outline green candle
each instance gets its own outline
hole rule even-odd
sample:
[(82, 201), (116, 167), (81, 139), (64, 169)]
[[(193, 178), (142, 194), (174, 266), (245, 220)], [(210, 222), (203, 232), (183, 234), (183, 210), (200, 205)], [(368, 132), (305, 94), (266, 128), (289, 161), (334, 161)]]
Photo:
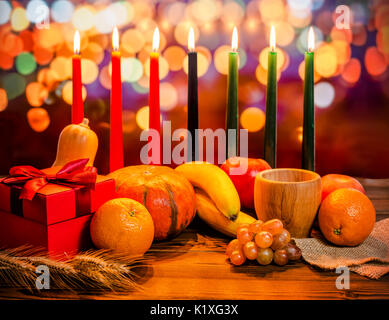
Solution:
[[(237, 45), (238, 41), (237, 36), (237, 30), (235, 26), (234, 28), (232, 38), (232, 49), (229, 53), (229, 65), (227, 89), (228, 93), (227, 103), (226, 122), (226, 158), (238, 155), (238, 58)], [(229, 128), (235, 130), (235, 135), (234, 139), (229, 141), (228, 136), (228, 132)]]
[(314, 55), (313, 51), (314, 45), (314, 35), (313, 30), (311, 27), (309, 31), (308, 42), (308, 52), (305, 52), (305, 72), (304, 85), (303, 130), (302, 153), (302, 168), (308, 170), (315, 171), (315, 136), (314, 95)]
[(275, 50), (275, 30), (272, 26), (270, 36), (270, 49), (268, 56), (268, 75), (267, 80), (266, 103), (266, 112), (264, 150), (264, 158), (269, 164), (272, 168), (276, 168), (276, 146), (277, 134), (276, 130), (277, 114), (277, 53)]

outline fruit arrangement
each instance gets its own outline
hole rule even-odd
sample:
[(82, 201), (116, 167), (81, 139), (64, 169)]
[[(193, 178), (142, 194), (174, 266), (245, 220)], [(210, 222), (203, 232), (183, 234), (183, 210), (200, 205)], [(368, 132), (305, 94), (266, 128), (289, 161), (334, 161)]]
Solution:
[(232, 264), (238, 266), (244, 264), (246, 260), (255, 260), (261, 265), (267, 265), (273, 262), (277, 265), (281, 266), (285, 265), (290, 261), (300, 260), (301, 256), (301, 252), (299, 248), (290, 242), (291, 239), (290, 234), (283, 226), (282, 222), (278, 219), (274, 219), (264, 222), (258, 219), (250, 224), (241, 224), (237, 229), (237, 238), (231, 241), (228, 245), (226, 250), (226, 254)]

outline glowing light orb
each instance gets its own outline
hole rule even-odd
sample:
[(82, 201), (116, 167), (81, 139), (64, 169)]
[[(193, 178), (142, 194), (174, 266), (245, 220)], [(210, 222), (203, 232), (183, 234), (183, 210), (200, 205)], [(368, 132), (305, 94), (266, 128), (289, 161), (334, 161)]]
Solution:
[(48, 91), (46, 87), (41, 83), (37, 82), (32, 82), (27, 85), (26, 90), (26, 96), (28, 101), (31, 106), (36, 107), (40, 107), (48, 97), (49, 92)]
[(134, 58), (122, 58), (121, 70), (122, 76), (122, 80), (128, 82), (135, 82), (139, 80), (143, 75), (143, 66), (141, 62), (138, 59)]
[(2, 88), (0, 88), (0, 112), (5, 110), (7, 108), (8, 102), (7, 92)]
[(26, 81), (24, 77), (16, 73), (9, 73), (7, 74), (1, 78), (0, 82), (0, 86), (5, 90), (7, 94), (8, 100), (11, 100), (23, 94), (25, 90), (26, 85)]
[(27, 17), (26, 11), (25, 9), (21, 7), (17, 7), (12, 11), (11, 18), (11, 27), (13, 31), (19, 32), (24, 30), (27, 29), (30, 23)]
[(260, 130), (264, 127), (265, 121), (265, 114), (261, 109), (254, 107), (249, 107), (242, 112), (240, 116), (240, 122), (242, 127), (250, 132), (256, 132)]
[[(270, 50), (270, 48), (269, 47), (265, 47), (261, 52), (259, 56), (259, 62), (262, 67), (266, 70), (268, 69), (268, 57)], [(283, 50), (277, 47), (276, 46), (277, 58), (277, 70), (281, 70), (283, 68), (285, 61), (285, 56)]]
[(94, 26), (96, 22), (96, 18), (95, 13), (93, 7), (87, 6), (81, 6), (83, 7), (78, 7), (74, 12), (72, 19), (72, 22), (75, 28), (81, 31), (85, 31), (90, 29)]
[(315, 70), (322, 76), (327, 78), (332, 76), (336, 73), (338, 64), (337, 58), (337, 54), (335, 49), (332, 45), (325, 44), (317, 49), (315, 53)]
[(121, 40), (121, 45), (124, 50), (131, 54), (138, 53), (144, 47), (145, 43), (145, 38), (143, 34), (137, 29), (127, 29), (123, 34)]
[(0, 1), (0, 25), (7, 23), (9, 21), (11, 12), (12, 9), (10, 3), (7, 1), (2, 1), (4, 0)]
[(160, 84), (160, 106), (161, 110), (166, 111), (168, 111), (172, 109), (177, 105), (178, 99), (178, 94), (176, 88), (171, 84), (167, 82), (164, 82)]
[(37, 67), (37, 65), (34, 57), (31, 53), (25, 52), (23, 52), (17, 56), (15, 63), (16, 69), (20, 74), (24, 75), (28, 75), (35, 71)]
[(344, 69), (341, 75), (343, 79), (347, 82), (352, 84), (357, 82), (359, 80), (361, 73), (361, 64), (359, 60), (355, 58), (352, 58), (344, 67)]
[(386, 71), (387, 66), (386, 62), (385, 57), (376, 47), (369, 47), (366, 51), (365, 56), (365, 60), (364, 58), (366, 68), (370, 75), (374, 76), (378, 76), (382, 74)]
[(315, 105), (320, 108), (326, 108), (330, 106), (334, 100), (335, 96), (335, 89), (333, 85), (331, 83), (327, 82), (318, 82), (314, 87), (315, 101)]
[(180, 71), (183, 66), (183, 62), (187, 54), (183, 48), (178, 46), (170, 46), (164, 51), (163, 55), (165, 59), (166, 59), (169, 65), (170, 70), (173, 71)]
[(263, 0), (259, 2), (259, 12), (260, 10), (262, 20), (266, 23), (282, 20), (284, 17), (286, 12), (284, 4), (282, 0)]
[(50, 11), (45, 1), (41, 0), (31, 0), (27, 5), (26, 10), (27, 17), (31, 23), (42, 23), (48, 20), (49, 18)]
[(42, 108), (38, 107), (39, 108), (34, 108), (30, 109), (27, 113), (27, 119), (30, 126), (34, 131), (38, 132), (42, 132), (46, 130), (50, 123), (50, 118), (46, 110)]
[(99, 73), (99, 70), (97, 65), (94, 61), (87, 59), (83, 59), (82, 58), (81, 63), (82, 83), (86, 84), (90, 84), (94, 82), (97, 78)]
[(57, 0), (52, 4), (51, 9), (51, 14), (54, 21), (61, 23), (63, 23), (71, 21), (74, 10), (74, 6), (73, 3), (67, 0)]
[(149, 127), (149, 106), (146, 106), (139, 109), (136, 114), (136, 122), (139, 127), (143, 130), (147, 130)]
[(54, 58), (50, 64), (50, 69), (54, 71), (58, 80), (61, 81), (68, 79), (72, 77), (72, 62), (71, 58), (67, 58), (62, 56), (56, 56), (58, 57)]

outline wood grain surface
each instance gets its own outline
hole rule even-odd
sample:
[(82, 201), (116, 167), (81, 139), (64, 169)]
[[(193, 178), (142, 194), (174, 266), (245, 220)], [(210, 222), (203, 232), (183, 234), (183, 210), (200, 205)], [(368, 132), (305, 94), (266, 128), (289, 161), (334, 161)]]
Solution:
[[(228, 238), (220, 235), (205, 225), (202, 221), (196, 219), (189, 228), (178, 237), (168, 242), (154, 244), (148, 254), (150, 262), (138, 270), (139, 282), (143, 287), (143, 291), (119, 293), (86, 292), (70, 293), (50, 290), (40, 295), (32, 295), (25, 291), (7, 288), (0, 288), (0, 299), (136, 299), (389, 299), (389, 273), (379, 280), (371, 280), (351, 272), (350, 290), (338, 290), (334, 284), (338, 275), (332, 271), (324, 271), (309, 265), (302, 261), (280, 267), (272, 265), (263, 267), (253, 262), (240, 267), (234, 267), (229, 264), (224, 253)], [(377, 221), (389, 217), (389, 179), (381, 180), (359, 179), (365, 187), (368, 195), (375, 205), (377, 212)]]

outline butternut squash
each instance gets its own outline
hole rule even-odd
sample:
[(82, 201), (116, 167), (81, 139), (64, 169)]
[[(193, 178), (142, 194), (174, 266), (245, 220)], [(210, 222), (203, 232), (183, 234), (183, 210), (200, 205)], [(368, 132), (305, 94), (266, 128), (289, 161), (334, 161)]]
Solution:
[(98, 140), (97, 136), (89, 127), (89, 120), (86, 118), (84, 118), (83, 122), (79, 124), (71, 124), (65, 127), (62, 131), (59, 137), (57, 151), (56, 159), (53, 166), (62, 166), (71, 161), (79, 159), (84, 159), (88, 157), (89, 161), (86, 166), (93, 166), (94, 161), (96, 154), (98, 146)]

